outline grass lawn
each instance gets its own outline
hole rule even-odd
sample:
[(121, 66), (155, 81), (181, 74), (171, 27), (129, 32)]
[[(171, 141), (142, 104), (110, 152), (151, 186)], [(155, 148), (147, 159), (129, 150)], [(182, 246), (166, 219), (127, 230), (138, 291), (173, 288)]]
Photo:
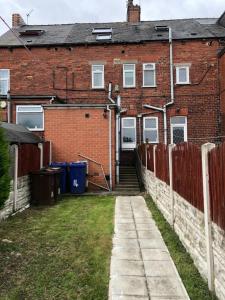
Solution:
[(192, 259), (183, 246), (181, 242), (176, 234), (172, 229), (150, 197), (147, 197), (146, 202), (158, 227), (167, 246), (179, 273), (185, 286), (191, 300), (216, 300), (217, 298), (216, 296), (209, 292), (207, 284), (203, 279), (194, 264)]
[[(111, 250), (111, 241), (113, 230), (114, 197), (90, 197), (68, 198), (61, 201), (55, 206), (44, 208), (31, 208), (16, 216), (0, 223), (0, 299), (16, 299), (21, 300), (25, 299), (34, 300), (38, 299), (42, 300), (51, 299), (75, 299), (102, 300), (107, 299)], [(3, 242), (4, 238), (12, 242)]]

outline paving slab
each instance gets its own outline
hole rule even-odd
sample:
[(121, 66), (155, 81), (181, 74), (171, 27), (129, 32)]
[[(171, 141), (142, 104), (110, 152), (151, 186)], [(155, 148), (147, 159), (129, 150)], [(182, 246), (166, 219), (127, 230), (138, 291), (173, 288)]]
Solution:
[(115, 219), (115, 224), (110, 272), (109, 296), (109, 300), (186, 300), (190, 299), (181, 280), (167, 248), (147, 206), (143, 197), (137, 196), (120, 196), (116, 198)]

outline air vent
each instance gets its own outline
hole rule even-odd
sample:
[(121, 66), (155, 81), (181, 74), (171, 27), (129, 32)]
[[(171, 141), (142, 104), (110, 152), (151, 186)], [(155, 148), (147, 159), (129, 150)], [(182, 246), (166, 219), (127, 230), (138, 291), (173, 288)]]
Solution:
[(191, 33), (192, 36), (196, 36), (198, 34), (196, 33)]
[(112, 34), (112, 28), (93, 28), (92, 33), (93, 34)]
[(39, 36), (43, 34), (44, 34), (45, 31), (43, 30), (24, 30), (26, 31), (22, 31), (18, 32), (20, 33), (20, 36)]
[(160, 26), (155, 26), (155, 30), (158, 31), (168, 31), (169, 29), (170, 28), (166, 25), (158, 25)]

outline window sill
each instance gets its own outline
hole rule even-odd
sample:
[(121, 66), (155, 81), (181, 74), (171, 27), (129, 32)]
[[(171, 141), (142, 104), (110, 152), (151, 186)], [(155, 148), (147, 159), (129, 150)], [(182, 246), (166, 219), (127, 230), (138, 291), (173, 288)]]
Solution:
[(124, 89), (135, 89), (137, 87), (135, 86), (123, 86)]
[(184, 83), (178, 83), (177, 81), (176, 85), (190, 85), (191, 83), (190, 82)]
[(142, 88), (157, 88), (157, 85), (153, 85), (155, 86), (142, 86)]
[(99, 88), (95, 87), (92, 87), (91, 90), (94, 91), (105, 91), (105, 88), (103, 87)]
[(29, 131), (34, 132), (43, 132), (45, 130), (43, 129), (30, 129), (28, 128)]

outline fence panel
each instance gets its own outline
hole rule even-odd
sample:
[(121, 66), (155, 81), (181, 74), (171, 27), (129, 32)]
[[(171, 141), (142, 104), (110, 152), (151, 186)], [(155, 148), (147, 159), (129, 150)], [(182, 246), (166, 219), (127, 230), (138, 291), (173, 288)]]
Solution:
[[(21, 144), (20, 146), (19, 144), (18, 155), (18, 176), (21, 177), (27, 175), (31, 172), (36, 171), (40, 169), (40, 149), (39, 149), (37, 144)], [(43, 145), (43, 161), (45, 168), (49, 163), (49, 159), (50, 143), (46, 141)]]
[(49, 143), (48, 141), (44, 143), (43, 146), (43, 166), (46, 167), (49, 165), (50, 159), (50, 141)]
[(209, 178), (210, 192), (211, 208), (211, 212), (212, 220), (223, 229), (225, 229), (225, 142), (212, 150), (209, 154)]
[(154, 156), (153, 158), (154, 152), (154, 146), (150, 144), (150, 145), (147, 146), (147, 169), (153, 172), (154, 172)]
[(168, 148), (167, 146), (163, 144), (159, 144), (156, 149), (156, 176), (161, 180), (167, 183), (168, 184), (170, 183), (169, 178), (169, 159)]
[(190, 143), (182, 143), (184, 144), (179, 144), (174, 148), (172, 152), (173, 166), (173, 189), (185, 199), (194, 206), (204, 212), (203, 191), (202, 168), (201, 151), (199, 147)]

